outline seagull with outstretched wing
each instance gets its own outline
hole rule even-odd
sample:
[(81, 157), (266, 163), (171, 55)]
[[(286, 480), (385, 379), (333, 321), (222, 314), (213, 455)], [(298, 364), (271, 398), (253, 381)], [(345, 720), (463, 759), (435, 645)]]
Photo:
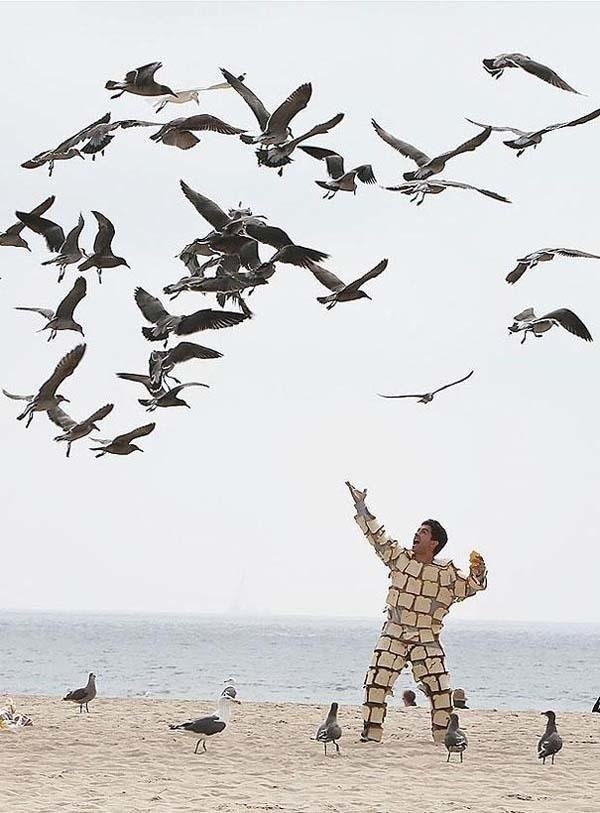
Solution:
[(378, 394), (384, 398), (393, 399), (416, 398), (419, 403), (430, 403), (437, 393), (461, 383), (469, 379), (474, 373), (473, 369), (469, 374), (457, 380), (442, 386), (430, 392), (417, 394), (385, 395)]
[(322, 198), (332, 199), (338, 191), (347, 191), (356, 194), (357, 185), (356, 178), (364, 184), (375, 184), (376, 180), (371, 164), (360, 165), (348, 171), (344, 171), (344, 157), (332, 150), (310, 146), (299, 146), (300, 149), (318, 160), (324, 160), (330, 180), (324, 181), (318, 180), (314, 182), (326, 191)]
[(505, 69), (519, 68), (535, 76), (545, 82), (563, 90), (581, 95), (552, 69), (547, 66), (532, 59), (526, 55), (518, 53), (507, 53), (491, 58), (483, 59), (482, 64), (487, 73), (497, 80), (501, 77)]
[(313, 263), (308, 267), (314, 277), (333, 293), (326, 296), (317, 297), (317, 301), (327, 306), (327, 310), (331, 310), (334, 306), (340, 302), (352, 301), (363, 298), (372, 299), (369, 295), (361, 289), (362, 285), (378, 276), (387, 268), (388, 260), (384, 258), (372, 269), (357, 279), (347, 284), (342, 281), (333, 273)]

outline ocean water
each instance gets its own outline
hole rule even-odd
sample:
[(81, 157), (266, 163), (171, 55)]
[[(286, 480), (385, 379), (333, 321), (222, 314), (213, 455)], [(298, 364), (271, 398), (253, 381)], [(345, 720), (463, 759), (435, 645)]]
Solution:
[[(216, 616), (59, 614), (0, 611), (0, 695), (21, 693), (62, 695), (66, 690), (84, 684), (89, 670), (97, 673), (99, 692), (105, 697), (214, 698), (227, 678), (234, 678), (242, 699), (253, 701), (328, 703), (360, 703), (363, 678), (383, 619), (249, 618)], [(442, 637), (454, 686), (465, 687), (471, 708), (589, 710), (600, 692), (600, 625), (461, 622), (449, 623)], [(413, 686), (409, 671), (399, 678), (392, 704), (400, 702), (401, 689)]]

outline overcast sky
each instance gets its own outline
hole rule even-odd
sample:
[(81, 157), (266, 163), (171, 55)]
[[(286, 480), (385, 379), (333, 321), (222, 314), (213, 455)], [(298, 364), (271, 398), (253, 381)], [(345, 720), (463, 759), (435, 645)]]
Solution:
[[(324, 177), (324, 166), (300, 154), (282, 178), (258, 166), (252, 149), (235, 138), (209, 134), (190, 152), (152, 143), (143, 129), (119, 133), (103, 159), (57, 163), (54, 176), (19, 168), (21, 162), (111, 110), (114, 118), (154, 118), (150, 101), (128, 95), (111, 102), (104, 84), (138, 65), (161, 59), (160, 81), (179, 89), (219, 82), (219, 66), (247, 75), (247, 83), (271, 110), (302, 82), (312, 81), (313, 99), (293, 123), (296, 134), (342, 111), (343, 123), (313, 143), (338, 149), (351, 166), (371, 161), (380, 184), (398, 183), (411, 163), (376, 137), (369, 119), (433, 155), (455, 146), (477, 132), (463, 117), (529, 129), (574, 118), (600, 105), (596, 60), (599, 7), (591, 3), (248, 3), (4, 3), (1, 37), (4, 76), (0, 226), (11, 225), (16, 209), (30, 209), (52, 192), (58, 199), (48, 215), (70, 229), (81, 210), (87, 222), (82, 243), (90, 248), (95, 233), (90, 209), (102, 210), (117, 226), (113, 248), (133, 267), (107, 271), (101, 288), (92, 274), (79, 314), (86, 330), (87, 353), (75, 375), (62, 388), (74, 417), (81, 418), (108, 401), (116, 403), (100, 434), (108, 437), (147, 422), (136, 387), (113, 376), (116, 371), (145, 372), (150, 347), (139, 331), (144, 323), (131, 295), (138, 284), (156, 294), (185, 273), (175, 253), (209, 228), (179, 192), (180, 178), (227, 209), (241, 201), (287, 231), (296, 242), (331, 253), (327, 267), (348, 281), (388, 257), (389, 268), (366, 289), (374, 298), (325, 310), (314, 298), (323, 292), (309, 273), (287, 265), (250, 299), (256, 318), (240, 326), (193, 337), (225, 353), (221, 361), (191, 362), (180, 369), (182, 380), (207, 382), (211, 390), (189, 390), (191, 409), (158, 410), (156, 431), (141, 442), (146, 453), (94, 460), (87, 440), (77, 442), (68, 461), (46, 416), (37, 414), (29, 430), (15, 420), (21, 405), (2, 398), (4, 555), (0, 606), (14, 608), (366, 615), (379, 613), (385, 600), (386, 571), (355, 526), (345, 479), (369, 488), (369, 506), (408, 545), (420, 520), (436, 516), (449, 530), (448, 556), (465, 567), (472, 547), (481, 551), (489, 565), (489, 590), (453, 611), (463, 618), (598, 621), (599, 467), (600, 261), (561, 259), (535, 269), (512, 288), (503, 281), (518, 256), (545, 246), (568, 246), (600, 254), (597, 200), (600, 122), (548, 135), (541, 147), (517, 159), (496, 133), (480, 150), (451, 161), (443, 177), (481, 185), (511, 197), (510, 207), (467, 191), (450, 190), (416, 208), (403, 196), (370, 186), (326, 202), (314, 181)], [(41, 261), (49, 257), (41, 238), (28, 234), (33, 252), (0, 247), (3, 364), (0, 385), (15, 392), (34, 391), (78, 338), (69, 332), (46, 344), (35, 315), (12, 311), (13, 305), (55, 306), (75, 279), (72, 270), (61, 287)], [(559, 329), (523, 345), (506, 331), (513, 315), (530, 305), (540, 314), (562, 306), (574, 308), (597, 340), (590, 345)], [(562, 92), (521, 71), (508, 71), (497, 83), (483, 71), (481, 58), (518, 50), (552, 66), (586, 97)], [(254, 133), (257, 122), (233, 90), (203, 95), (201, 108)], [(376, 393), (425, 391), (474, 370), (469, 382), (442, 394), (431, 405), (379, 399)], [(198, 294), (185, 294), (173, 303), (173, 313), (186, 313), (211, 304)], [(196, 106), (168, 107), (157, 119), (194, 114)]]

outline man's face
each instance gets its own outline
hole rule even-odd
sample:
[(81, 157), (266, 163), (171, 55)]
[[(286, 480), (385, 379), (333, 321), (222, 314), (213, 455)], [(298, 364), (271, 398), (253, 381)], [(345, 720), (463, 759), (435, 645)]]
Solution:
[(415, 554), (419, 555), (432, 556), (437, 543), (436, 541), (432, 539), (432, 529), (427, 525), (421, 525), (414, 534), (412, 550)]

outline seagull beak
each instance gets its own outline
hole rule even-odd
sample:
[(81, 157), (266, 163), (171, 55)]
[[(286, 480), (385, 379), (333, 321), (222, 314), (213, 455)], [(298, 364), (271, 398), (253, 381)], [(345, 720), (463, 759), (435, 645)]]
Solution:
[(71, 403), (70, 399), (66, 398), (63, 398), (63, 401), (67, 403)]

